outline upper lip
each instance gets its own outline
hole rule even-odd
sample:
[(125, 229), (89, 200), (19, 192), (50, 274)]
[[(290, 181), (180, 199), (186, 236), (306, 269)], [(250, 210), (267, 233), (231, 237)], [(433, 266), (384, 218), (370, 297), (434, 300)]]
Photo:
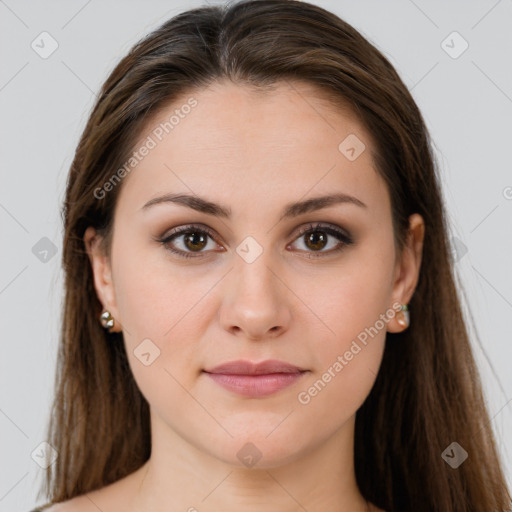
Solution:
[(242, 375), (259, 375), (279, 373), (297, 373), (305, 371), (305, 370), (296, 366), (280, 360), (267, 360), (257, 363), (245, 360), (236, 360), (221, 364), (210, 369), (203, 370), (208, 373)]

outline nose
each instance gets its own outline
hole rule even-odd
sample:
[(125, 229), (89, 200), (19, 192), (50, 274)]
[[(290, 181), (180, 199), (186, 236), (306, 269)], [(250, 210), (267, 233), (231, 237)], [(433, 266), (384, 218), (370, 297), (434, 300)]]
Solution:
[(264, 253), (255, 261), (248, 263), (241, 258), (235, 262), (235, 266), (226, 277), (225, 287), (220, 313), (220, 321), (223, 328), (238, 337), (255, 341), (276, 337), (288, 330), (291, 319), (291, 306), (289, 302), (293, 295), (288, 289), (278, 271), (271, 268), (271, 263)]

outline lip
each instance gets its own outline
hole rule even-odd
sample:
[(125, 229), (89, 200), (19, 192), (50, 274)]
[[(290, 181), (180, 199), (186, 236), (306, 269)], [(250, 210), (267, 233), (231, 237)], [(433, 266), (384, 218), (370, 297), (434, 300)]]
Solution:
[(267, 360), (257, 363), (246, 360), (235, 360), (216, 366), (211, 369), (204, 370), (205, 372), (213, 374), (240, 375), (265, 375), (279, 373), (297, 373), (305, 370), (301, 368), (283, 361), (277, 360)]
[(215, 382), (224, 388), (230, 391), (240, 395), (253, 398), (267, 396), (275, 393), (291, 385), (301, 378), (307, 370), (285, 362), (277, 360), (268, 360), (257, 363), (244, 360), (238, 360), (222, 364), (207, 370), (202, 371)]

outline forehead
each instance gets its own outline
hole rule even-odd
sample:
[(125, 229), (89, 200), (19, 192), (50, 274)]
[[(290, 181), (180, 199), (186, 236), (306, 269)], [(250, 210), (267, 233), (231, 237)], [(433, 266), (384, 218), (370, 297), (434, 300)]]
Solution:
[(372, 156), (373, 146), (368, 133), (346, 105), (334, 105), (322, 91), (309, 84), (298, 82), (280, 82), (268, 90), (226, 82), (216, 82), (207, 88), (192, 90), (161, 109), (146, 122), (134, 151), (146, 144), (152, 147), (123, 181), (120, 201), (127, 200), (140, 208), (144, 202), (162, 193), (175, 192), (194, 193), (228, 205), (273, 201), (280, 204), (300, 198), (310, 193), (329, 193), (334, 190), (360, 196), (361, 201), (369, 202), (378, 194), (382, 195), (384, 183), (374, 169)]
[[(170, 139), (166, 142), (183, 140), (179, 133), (185, 133), (188, 142), (200, 149), (211, 151), (222, 149), (229, 145), (241, 147), (249, 137), (255, 142), (279, 149), (295, 148), (299, 138), (307, 138), (309, 144), (321, 145), (337, 149), (338, 138), (346, 131), (356, 132), (370, 146), (370, 136), (359, 122), (347, 102), (341, 99), (335, 105), (328, 97), (324, 91), (309, 83), (284, 81), (263, 87), (238, 84), (224, 80), (212, 83), (208, 88), (190, 90), (162, 108), (146, 124), (142, 132), (142, 137), (163, 128), (165, 133), (156, 135), (156, 139)], [(192, 101), (197, 104), (192, 108), (186, 106)], [(176, 150), (186, 148), (176, 146)], [(169, 128), (169, 120), (173, 126)], [(328, 132), (330, 137), (325, 137)]]

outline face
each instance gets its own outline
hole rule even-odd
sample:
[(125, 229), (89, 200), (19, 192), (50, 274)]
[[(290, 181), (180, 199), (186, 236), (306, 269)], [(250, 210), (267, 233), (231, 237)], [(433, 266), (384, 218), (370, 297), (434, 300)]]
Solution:
[[(218, 83), (210, 88), (196, 91), (158, 113), (147, 125), (135, 150), (145, 145), (149, 149), (123, 181), (115, 212), (111, 260), (93, 255), (96, 288), (100, 299), (122, 327), (131, 369), (138, 386), (150, 404), (152, 417), (202, 452), (229, 463), (241, 466), (244, 451), (262, 454), (259, 467), (270, 467), (284, 461), (290, 461), (327, 441), (352, 419), (373, 386), (381, 362), (387, 330), (398, 330), (396, 304), (406, 303), (414, 288), (419, 262), (412, 257), (401, 260), (395, 251), (389, 194), (384, 182), (373, 167), (371, 138), (349, 111), (336, 110), (309, 84), (280, 85), (264, 94), (236, 84)], [(265, 375), (228, 375), (230, 369), (208, 374), (217, 365), (240, 360), (256, 363), (275, 359), (291, 367), (261, 369)], [(170, 195), (192, 195), (188, 203), (170, 201)], [(334, 195), (339, 199), (316, 203), (312, 199)], [(238, 374), (244, 371), (235, 366), (230, 372)]]

